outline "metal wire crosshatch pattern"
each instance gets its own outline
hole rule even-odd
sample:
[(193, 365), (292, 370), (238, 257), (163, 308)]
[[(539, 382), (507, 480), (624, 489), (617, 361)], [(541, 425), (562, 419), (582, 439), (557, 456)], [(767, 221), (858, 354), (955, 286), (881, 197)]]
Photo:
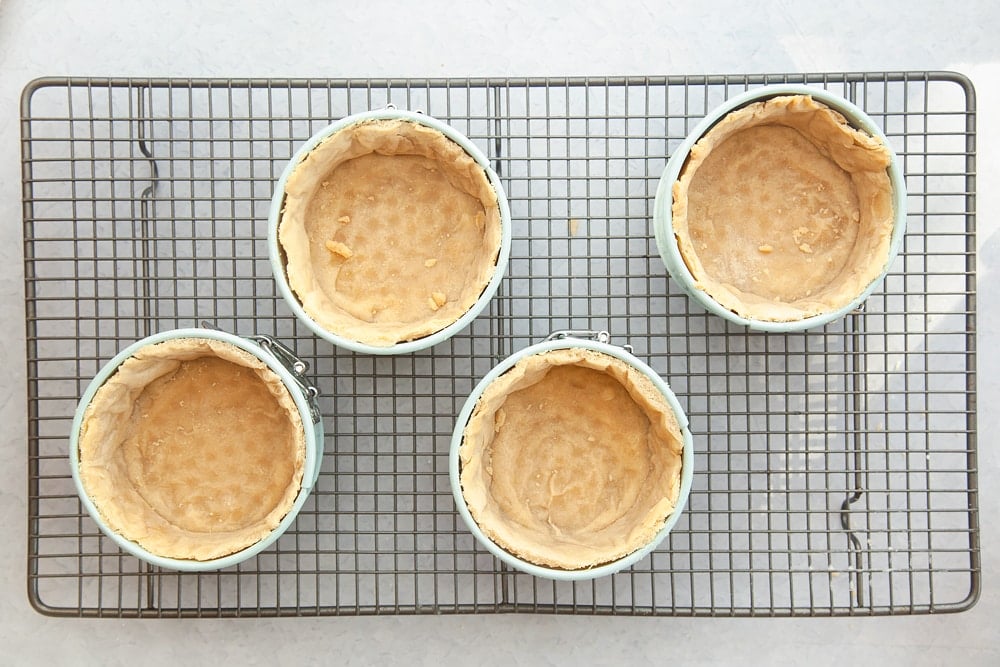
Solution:
[[(32, 605), (45, 614), (88, 616), (236, 616), (520, 612), (657, 615), (871, 615), (959, 611), (975, 603), (980, 584), (975, 415), (975, 99), (968, 80), (951, 73), (863, 73), (859, 74), (515, 80), (140, 80), (44, 79), (28, 85), (21, 100), (28, 399), (28, 590)], [(269, 550), (237, 567), (208, 574), (181, 574), (148, 567), (103, 538), (75, 495), (67, 460), (67, 438), (76, 401), (101, 366), (125, 345), (156, 331), (196, 325), (203, 319), (234, 333), (274, 335), (306, 359), (321, 390), (327, 453), (317, 486), (291, 529)], [(900, 256), (863, 311), (816, 331), (785, 335), (749, 333), (695, 307), (667, 277), (652, 238), (650, 217), (656, 184), (670, 154), (699, 119), (727, 97), (763, 83), (804, 82), (840, 93), (874, 116), (902, 160), (908, 188), (908, 233)], [(389, 104), (423, 111), (455, 126), (491, 157), (510, 198), (514, 231), (509, 272), (489, 309), (450, 341), (411, 355), (377, 358), (335, 349), (300, 326), (275, 291), (265, 246), (267, 212), (274, 183), (291, 154), (311, 134), (337, 117)], [(474, 541), (457, 516), (447, 480), (447, 449), (456, 414), (478, 380), (507, 355), (562, 329), (609, 331), (666, 378), (688, 411), (696, 445), (694, 486), (685, 513), (662, 547), (625, 572), (587, 583), (556, 583), (509, 571)]]

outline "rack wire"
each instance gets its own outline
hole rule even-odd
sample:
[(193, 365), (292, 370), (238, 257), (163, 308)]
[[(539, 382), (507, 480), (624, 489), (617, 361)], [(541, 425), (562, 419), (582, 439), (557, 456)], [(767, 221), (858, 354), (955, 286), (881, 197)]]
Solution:
[[(882, 615), (960, 611), (976, 603), (980, 585), (975, 373), (975, 97), (969, 80), (950, 72), (574, 79), (291, 80), (47, 79), (29, 84), (22, 95), (22, 126), (27, 385), (28, 591), (33, 607), (48, 615), (131, 617), (329, 615), (519, 612), (654, 615)], [(208, 574), (183, 574), (147, 566), (103, 538), (76, 498), (67, 460), (67, 438), (77, 399), (101, 365), (128, 343), (156, 331), (196, 325), (204, 319), (233, 332), (277, 336), (313, 365), (327, 429), (326, 455), (316, 488), (291, 529), (272, 548), (239, 566)], [(908, 189), (908, 231), (901, 255), (864, 309), (822, 329), (789, 335), (751, 333), (709, 315), (686, 298), (668, 278), (655, 249), (650, 220), (657, 180), (670, 153), (699, 119), (729, 96), (764, 83), (803, 82), (842, 94), (873, 116), (902, 160)], [(514, 230), (509, 273), (489, 309), (450, 341), (413, 355), (376, 358), (335, 349), (300, 326), (275, 291), (265, 248), (267, 208), (277, 176), (299, 144), (333, 119), (388, 104), (424, 111), (455, 126), (491, 157), (510, 198)], [(551, 582), (508, 570), (477, 544), (458, 519), (448, 485), (447, 448), (456, 415), (477, 381), (502, 358), (561, 329), (606, 329), (667, 378), (685, 406), (695, 435), (696, 471), (688, 507), (664, 545), (627, 571), (588, 583)]]

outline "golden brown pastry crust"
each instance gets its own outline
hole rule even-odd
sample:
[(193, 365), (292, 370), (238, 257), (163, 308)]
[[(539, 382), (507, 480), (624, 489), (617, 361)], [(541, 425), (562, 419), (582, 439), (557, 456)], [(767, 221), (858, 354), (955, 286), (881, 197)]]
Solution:
[(501, 241), (501, 219), (496, 192), (482, 168), (464, 149), (437, 130), (414, 122), (396, 119), (366, 121), (346, 127), (320, 143), (287, 178), (286, 197), (277, 233), (285, 255), (288, 281), (306, 313), (323, 328), (348, 339), (382, 347), (427, 336), (455, 322), (475, 304), (495, 272)]
[(887, 171), (892, 155), (881, 140), (851, 127), (842, 115), (805, 95), (778, 97), (744, 107), (728, 114), (696, 143), (673, 189), (672, 223), (680, 252), (697, 285), (727, 309), (751, 320), (794, 321), (847, 306), (880, 275), (888, 259), (894, 220), (891, 185)]
[(305, 437), (300, 413), (280, 377), (254, 356), (225, 341), (183, 337), (147, 346), (125, 361), (99, 389), (84, 414), (79, 441), (79, 471), (81, 483), (109, 528), (160, 557), (205, 561), (243, 550), (269, 534), (290, 510), (301, 487), (305, 456)]
[(532, 563), (567, 570), (583, 569), (614, 561), (644, 546), (657, 534), (674, 509), (679, 495), (683, 440), (677, 420), (668, 402), (647, 376), (615, 357), (587, 349), (570, 347), (527, 356), (485, 388), (465, 429), (459, 452), (462, 492), (472, 516), (485, 535), (506, 550)]

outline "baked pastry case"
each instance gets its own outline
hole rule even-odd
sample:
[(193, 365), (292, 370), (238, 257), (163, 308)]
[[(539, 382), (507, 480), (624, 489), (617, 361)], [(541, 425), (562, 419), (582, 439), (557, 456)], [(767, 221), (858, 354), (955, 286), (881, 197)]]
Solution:
[[(860, 73), (540, 79), (317, 80), (39, 79), (24, 89), (21, 106), (27, 375), (28, 595), (36, 610), (54, 616), (179, 617), (529, 612), (670, 616), (890, 615), (960, 611), (973, 605), (980, 591), (976, 408), (976, 100), (970, 81), (951, 72)], [(74, 490), (66, 451), (75, 403), (100, 367), (126, 345), (150, 334), (203, 322), (240, 335), (272, 335), (308, 363), (320, 395), (327, 450), (318, 481), (294, 523), (276, 543), (252, 559), (218, 572), (184, 573), (152, 567), (121, 551), (89, 518)], [(729, 96), (769, 83), (802, 83), (830, 90), (859, 106), (881, 126), (906, 173), (908, 227), (900, 255), (862, 309), (817, 330), (784, 334), (752, 332), (707, 313), (669, 279), (654, 243), (651, 216), (656, 186), (668, 158), (696, 123)], [(267, 255), (267, 215), (276, 179), (301, 142), (335, 119), (390, 104), (438, 117), (464, 134), (490, 158), (511, 203), (513, 234), (508, 271), (494, 299), (469, 327), (430, 349), (389, 358), (338, 349), (303, 327), (277, 293)], [(475, 541), (458, 516), (449, 486), (448, 445), (458, 412), (478, 381), (502, 359), (561, 330), (606, 331), (664, 377), (686, 411), (695, 443), (694, 481), (684, 513), (660, 547), (625, 571), (590, 581), (548, 581), (509, 569)]]

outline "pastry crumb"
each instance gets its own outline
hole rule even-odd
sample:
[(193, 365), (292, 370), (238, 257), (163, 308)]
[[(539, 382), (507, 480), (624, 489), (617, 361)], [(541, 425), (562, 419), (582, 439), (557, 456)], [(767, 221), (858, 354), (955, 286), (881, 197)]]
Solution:
[(768, 244), (763, 244), (758, 247), (758, 251), (764, 254), (768, 254), (773, 251), (773, 247)]
[(348, 224), (352, 221), (351, 220), (350, 216), (346, 215), (345, 215), (338, 218), (338, 222), (344, 224)]
[(575, 218), (571, 218), (568, 220), (569, 232), (570, 236), (574, 236), (577, 234), (579, 227), (579, 220)]
[(809, 244), (804, 242), (800, 243), (798, 247), (801, 252), (808, 254), (812, 254), (813, 250)]
[(329, 186), (329, 182), (327, 179), (326, 181), (322, 181), (321, 185), (324, 189), (325, 188)]
[(433, 311), (436, 311), (444, 305), (447, 301), (447, 297), (444, 293), (435, 291), (431, 295), (428, 299), (428, 304)]
[(426, 268), (430, 268), (434, 267), (437, 263), (438, 260), (435, 258), (429, 258), (425, 260), (424, 265)]
[(345, 244), (341, 242), (333, 240), (327, 240), (324, 247), (334, 255), (347, 259), (353, 257), (353, 251)]

